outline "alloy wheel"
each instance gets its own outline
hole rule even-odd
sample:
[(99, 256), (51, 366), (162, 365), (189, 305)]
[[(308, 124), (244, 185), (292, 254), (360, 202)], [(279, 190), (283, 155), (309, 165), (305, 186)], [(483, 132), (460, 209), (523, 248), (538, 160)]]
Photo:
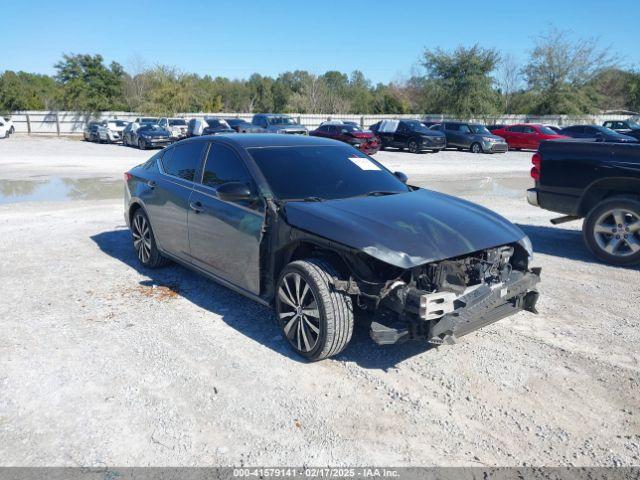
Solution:
[(472, 152), (476, 154), (481, 153), (481, 147), (478, 143), (474, 143), (471, 148)]
[(134, 247), (137, 253), (138, 259), (144, 264), (149, 261), (151, 254), (151, 231), (148, 223), (146, 219), (143, 215), (136, 215), (134, 218), (132, 231)]
[(321, 331), (320, 313), (314, 293), (305, 279), (299, 274), (294, 271), (285, 275), (282, 280), (278, 292), (278, 315), (286, 338), (293, 347), (302, 352), (311, 352), (318, 342)]
[(417, 143), (414, 141), (408, 143), (408, 150), (412, 153), (417, 153), (418, 149)]
[(636, 213), (626, 209), (616, 208), (603, 213), (596, 221), (594, 227), (594, 234), (597, 245), (605, 252), (611, 255), (622, 257), (632, 255), (640, 251), (640, 219)]

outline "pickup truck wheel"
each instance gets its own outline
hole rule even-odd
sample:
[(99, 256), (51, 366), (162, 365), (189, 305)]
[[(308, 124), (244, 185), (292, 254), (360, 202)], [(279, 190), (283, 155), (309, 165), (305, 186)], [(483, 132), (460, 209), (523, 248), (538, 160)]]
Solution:
[(346, 347), (352, 336), (354, 319), (352, 302), (350, 297), (344, 293), (334, 290), (330, 280), (337, 275), (334, 268), (327, 261), (316, 259), (294, 261), (286, 266), (279, 279), (276, 292), (276, 314), (284, 336), (296, 352), (309, 360), (316, 361), (336, 355)]
[(133, 244), (138, 259), (143, 266), (150, 268), (156, 268), (161, 267), (167, 264), (169, 260), (162, 256), (156, 244), (154, 235), (150, 223), (146, 214), (140, 207), (134, 214), (131, 224), (131, 229)]
[(632, 265), (640, 263), (640, 201), (633, 198), (615, 197), (599, 203), (587, 216), (583, 225), (583, 237), (588, 248), (596, 257), (605, 262), (617, 265)]

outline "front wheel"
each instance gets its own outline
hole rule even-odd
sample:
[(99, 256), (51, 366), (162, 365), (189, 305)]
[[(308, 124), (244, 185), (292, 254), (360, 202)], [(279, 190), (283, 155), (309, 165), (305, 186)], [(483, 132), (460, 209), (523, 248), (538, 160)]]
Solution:
[(470, 150), (471, 152), (475, 154), (483, 153), (483, 149), (480, 143), (476, 142), (475, 142), (471, 145)]
[(338, 354), (346, 347), (352, 336), (354, 319), (352, 302), (349, 296), (334, 289), (330, 279), (338, 277), (335, 270), (327, 261), (316, 259), (294, 261), (285, 267), (278, 281), (275, 302), (277, 319), (288, 342), (298, 354), (312, 361), (324, 359)]
[(616, 265), (628, 266), (640, 263), (640, 199), (629, 197), (613, 197), (602, 202), (592, 209), (585, 219), (583, 226), (583, 238), (589, 250), (602, 261)]
[(140, 138), (139, 140), (138, 138), (138, 145), (139, 149), (144, 150), (146, 149), (146, 141), (145, 143), (144, 139)]
[(408, 151), (415, 154), (420, 152), (419, 147), (417, 142), (413, 140), (412, 140), (408, 142), (407, 147)]
[(15, 128), (16, 127), (12, 126), (9, 131), (9, 135), (10, 133), (11, 135), (15, 133)]

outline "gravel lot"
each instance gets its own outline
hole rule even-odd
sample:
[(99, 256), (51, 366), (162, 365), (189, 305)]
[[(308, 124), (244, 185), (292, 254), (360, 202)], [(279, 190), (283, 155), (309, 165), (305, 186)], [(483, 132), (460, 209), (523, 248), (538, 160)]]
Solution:
[(122, 215), (121, 173), (152, 154), (116, 145), (100, 145), (65, 139), (15, 137), (0, 141), (0, 355), (0, 466), (314, 465), (640, 465), (640, 271), (597, 264), (582, 244), (578, 222), (552, 227), (548, 220), (555, 215), (529, 206), (524, 199), (531, 153), (512, 152), (493, 156), (456, 152), (416, 155), (400, 152), (382, 152), (376, 157), (392, 169), (405, 171), (412, 182), (458, 195), (492, 208), (523, 227), (532, 239), (543, 278), (538, 316), (522, 312), (465, 337), (457, 345), (432, 348), (420, 343), (378, 347), (369, 338), (366, 328), (357, 328), (353, 342), (338, 358), (310, 365), (293, 356), (281, 338), (270, 311), (176, 265), (152, 272), (138, 267)]

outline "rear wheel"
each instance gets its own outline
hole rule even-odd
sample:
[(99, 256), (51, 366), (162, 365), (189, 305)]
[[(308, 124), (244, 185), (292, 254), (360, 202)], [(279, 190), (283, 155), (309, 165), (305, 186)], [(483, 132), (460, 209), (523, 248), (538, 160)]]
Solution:
[(598, 204), (587, 216), (583, 225), (583, 237), (588, 248), (596, 257), (605, 262), (617, 265), (634, 265), (640, 263), (640, 199), (629, 197), (613, 197)]
[(166, 265), (169, 261), (163, 257), (157, 247), (152, 229), (146, 213), (140, 208), (134, 213), (131, 225), (131, 230), (133, 242), (133, 246), (136, 252), (138, 259), (142, 265), (148, 268), (157, 268)]
[(483, 153), (483, 149), (480, 143), (476, 142), (475, 142), (471, 145), (470, 150), (471, 152), (476, 154)]
[(297, 353), (310, 360), (314, 361), (337, 355), (346, 347), (352, 336), (354, 318), (351, 298), (344, 293), (336, 291), (331, 284), (331, 279), (337, 276), (335, 269), (326, 261), (317, 259), (295, 261), (286, 266), (281, 275), (276, 289), (276, 314), (284, 336)]
[(138, 145), (139, 149), (144, 150), (146, 149), (146, 143), (144, 139), (143, 138), (139, 138), (138, 141)]

